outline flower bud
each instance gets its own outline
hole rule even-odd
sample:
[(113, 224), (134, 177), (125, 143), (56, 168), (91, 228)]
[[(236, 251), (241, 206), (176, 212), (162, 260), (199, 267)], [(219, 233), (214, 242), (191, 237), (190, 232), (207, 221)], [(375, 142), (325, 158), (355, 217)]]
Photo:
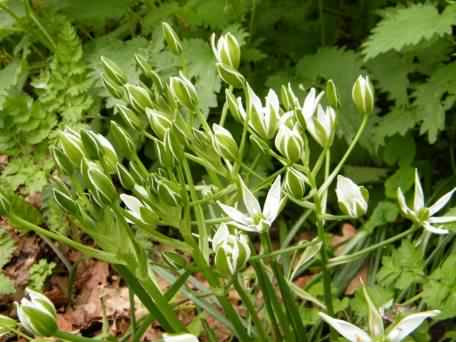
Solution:
[(324, 92), (320, 92), (317, 96), (315, 88), (311, 88), (309, 92), (308, 92), (304, 101), (304, 103), (298, 116), (298, 119), (303, 127), (306, 127), (306, 121), (313, 117), (317, 109), (321, 99), (324, 94)]
[(352, 98), (355, 105), (358, 111), (363, 114), (371, 114), (374, 110), (374, 90), (372, 85), (369, 80), (368, 76), (364, 77), (360, 75), (354, 84), (352, 91)]
[(120, 183), (124, 189), (131, 190), (133, 189), (135, 184), (135, 180), (128, 170), (121, 164), (119, 162), (116, 168), (117, 177), (118, 177)]
[(89, 183), (90, 189), (95, 200), (101, 207), (112, 204), (115, 199), (117, 199), (118, 195), (110, 177), (107, 176), (99, 166), (92, 162), (88, 162), (87, 165), (86, 176)]
[(240, 111), (239, 105), (239, 101), (237, 100), (233, 94), (231, 89), (230, 88), (226, 88), (225, 93), (226, 99), (225, 101), (228, 107), (228, 109), (234, 118), (236, 120), (239, 122), (243, 122), (244, 120)]
[(137, 130), (142, 128), (142, 124), (141, 120), (134, 111), (133, 111), (126, 106), (121, 104), (119, 104), (115, 106), (115, 110), (119, 115), (124, 126), (133, 131)]
[(184, 141), (180, 133), (174, 124), (172, 127), (165, 132), (164, 141), (165, 147), (168, 148), (174, 158), (178, 161), (183, 159), (184, 155), (183, 156), (185, 146)]
[(80, 135), (83, 146), (88, 158), (91, 159), (96, 160), (100, 158), (101, 157), (101, 153), (98, 141), (96, 135), (97, 134), (92, 131), (87, 129), (83, 129), (80, 131)]
[(110, 121), (110, 136), (112, 137), (111, 141), (113, 142), (116, 149), (120, 154), (128, 158), (132, 158), (136, 153), (136, 147), (132, 139), (128, 133), (118, 124), (114, 121)]
[(174, 206), (178, 206), (180, 202), (180, 196), (179, 192), (175, 189), (172, 188), (170, 183), (161, 180), (157, 182), (157, 191), (159, 198), (169, 205)]
[(235, 37), (230, 33), (222, 35), (215, 44), (215, 33), (211, 37), (211, 44), (213, 52), (216, 58), (217, 62), (228, 66), (234, 69), (238, 69), (240, 62), (240, 47), (239, 43)]
[(290, 194), (297, 199), (301, 199), (305, 194), (306, 188), (306, 184), (308, 181), (307, 177), (301, 172), (293, 167), (288, 167), (286, 173), (284, 185), (284, 190)]
[(153, 84), (160, 90), (164, 88), (164, 85), (160, 77), (157, 72), (154, 71), (147, 63), (144, 57), (141, 56), (137, 54), (135, 54), (135, 59), (137, 64), (145, 77), (152, 81)]
[(127, 84), (124, 86), (127, 91), (129, 101), (134, 110), (139, 113), (143, 113), (146, 107), (154, 107), (153, 102), (148, 91), (144, 88), (140, 86), (136, 86), (131, 84)]
[(294, 92), (290, 83), (289, 82), (287, 86), (283, 85), (281, 86), (281, 90), (280, 95), (281, 99), (286, 111), (292, 111), (299, 108), (300, 106), (299, 101)]
[(363, 215), (367, 212), (368, 206), (367, 202), (368, 200), (368, 193), (366, 189), (355, 184), (353, 181), (346, 177), (339, 175), (337, 177), (336, 193), (339, 206), (342, 212), (349, 216), (353, 218), (359, 217)]
[(116, 166), (119, 161), (118, 155), (117, 155), (116, 151), (110, 141), (100, 134), (95, 134), (98, 144), (100, 151), (100, 158), (102, 162), (103, 166), (108, 173), (111, 174), (115, 172)]
[(76, 203), (75, 199), (72, 198), (67, 194), (57, 189), (53, 189), (52, 191), (53, 197), (55, 201), (61, 209), (75, 216), (79, 216), (80, 212), (79, 206)]
[(67, 128), (60, 135), (60, 145), (64, 154), (74, 167), (78, 167), (83, 157), (85, 157), (83, 146), (80, 136), (78, 133), (71, 129)]
[(147, 170), (144, 169), (144, 166), (139, 164), (139, 162), (135, 161), (130, 161), (129, 163), (129, 167), (130, 173), (135, 181), (135, 183), (142, 184), (143, 184), (149, 175), (148, 176)]
[(0, 338), (7, 335), (13, 331), (11, 330), (15, 330), (17, 326), (17, 324), (16, 320), (4, 315), (0, 315)]
[(160, 165), (166, 168), (172, 168), (174, 165), (174, 159), (173, 155), (170, 150), (165, 144), (159, 141), (158, 140), (155, 144), (157, 156), (159, 161)]
[(48, 337), (53, 335), (58, 329), (56, 321), (57, 320), (57, 316), (55, 308), (52, 302), (47, 297), (42, 294), (27, 288), (26, 291), (26, 297), (21, 300), (20, 304), (16, 303), (18, 317), (21, 324), (28, 332), (35, 336), (43, 336)]
[(150, 126), (157, 137), (161, 140), (163, 140), (166, 132), (171, 128), (172, 124), (171, 120), (168, 119), (164, 114), (152, 109), (148, 108), (146, 108), (146, 115), (148, 119)]
[(332, 79), (331, 79), (327, 81), (326, 86), (326, 95), (327, 103), (336, 110), (340, 108), (340, 99), (338, 95), (337, 89)]
[(59, 170), (67, 175), (71, 175), (73, 173), (74, 167), (74, 166), (63, 151), (59, 148), (54, 147), (51, 149), (53, 158), (57, 165), (59, 169)]
[(103, 65), (104, 74), (105, 78), (115, 85), (120, 86), (124, 85), (127, 81), (127, 77), (125, 73), (111, 60), (103, 56), (100, 57), (100, 58)]
[(103, 83), (106, 88), (110, 94), (114, 97), (119, 99), (123, 98), (124, 94), (124, 92), (123, 87), (115, 83), (110, 79), (104, 75), (102, 77)]
[(278, 132), (275, 139), (275, 145), (278, 151), (291, 163), (297, 162), (299, 160), (303, 157), (304, 147), (304, 141), (302, 137), (297, 124), (293, 124), (292, 128), (288, 128), (289, 122), (288, 124), (285, 119), (281, 124)]
[(214, 148), (220, 156), (224, 158), (232, 161), (237, 159), (238, 153), (238, 148), (237, 144), (232, 135), (228, 130), (221, 126), (217, 124), (213, 124), (212, 128), (214, 132), (213, 139), (213, 144)]
[(0, 216), (3, 216), (8, 214), (10, 210), (11, 204), (7, 196), (0, 192)]
[(197, 106), (198, 102), (198, 96), (195, 88), (193, 84), (180, 72), (178, 77), (170, 77), (170, 89), (171, 93), (175, 99), (183, 105), (192, 110)]
[(221, 63), (216, 63), (216, 67), (219, 77), (228, 84), (235, 88), (243, 88), (245, 84), (245, 80), (244, 76), (235, 69), (228, 65)]
[(165, 40), (168, 46), (173, 53), (177, 55), (181, 54), (182, 50), (182, 45), (180, 40), (178, 36), (171, 26), (168, 23), (164, 22), (162, 24), (162, 32)]
[(251, 253), (251, 252), (246, 235), (235, 235), (230, 233), (227, 226), (225, 224), (221, 224), (214, 236), (212, 242), (212, 247), (215, 252), (215, 266), (218, 272), (226, 276), (231, 276), (236, 272), (242, 270), (246, 265)]
[[(248, 94), (247, 103), (249, 124), (261, 138), (268, 140), (271, 139), (275, 136), (280, 123), (279, 114), (280, 107), (278, 97), (274, 90), (269, 90), (266, 99), (266, 105), (263, 107), (260, 99), (249, 86), (248, 88)], [(241, 115), (244, 110), (241, 107), (241, 103), (239, 103)]]
[(318, 144), (319, 144), (323, 147), (327, 147), (331, 145), (335, 134), (336, 113), (333, 108), (329, 106), (324, 110), (322, 106), (318, 105), (317, 111), (311, 116), (305, 117), (305, 121), (307, 130), (312, 136)]

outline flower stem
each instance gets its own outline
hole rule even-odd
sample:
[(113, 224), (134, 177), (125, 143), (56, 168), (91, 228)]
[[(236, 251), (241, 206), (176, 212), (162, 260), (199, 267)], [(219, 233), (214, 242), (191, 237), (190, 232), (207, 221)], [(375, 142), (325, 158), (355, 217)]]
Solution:
[(233, 278), (233, 284), (236, 290), (247, 308), (252, 319), (255, 324), (257, 332), (259, 336), (258, 341), (268, 341), (268, 338), (264, 329), (264, 327), (260, 320), (258, 316), (257, 311), (251, 300), (250, 296), (242, 285), (239, 279), (239, 274), (235, 274)]
[(71, 334), (60, 330), (58, 330), (55, 334), (54, 332), (54, 336), (63, 340), (77, 342), (92, 342), (98, 339), (94, 338), (89, 338)]

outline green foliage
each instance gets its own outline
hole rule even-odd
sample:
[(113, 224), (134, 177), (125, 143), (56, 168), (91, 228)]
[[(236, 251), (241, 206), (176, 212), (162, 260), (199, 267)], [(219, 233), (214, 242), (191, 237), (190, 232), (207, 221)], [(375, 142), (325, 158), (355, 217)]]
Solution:
[(414, 246), (412, 242), (404, 240), (399, 248), (392, 251), (391, 256), (384, 256), (382, 259), (382, 267), (377, 275), (377, 279), (382, 286), (386, 287), (390, 287), (401, 290), (406, 289), (411, 285), (415, 283), (421, 283), (424, 279), (424, 262), (423, 255), (420, 249)]
[(365, 58), (370, 59), (375, 57), (380, 54), (393, 50), (399, 51), (408, 46), (417, 44), (424, 39), (430, 39), (435, 35), (439, 36), (446, 35), (451, 33), (451, 27), (456, 19), (456, 6), (450, 4), (441, 15), (433, 4), (422, 4), (418, 3), (405, 7), (400, 6), (395, 8), (390, 8), (384, 11), (382, 19), (373, 30), (364, 47)]
[[(10, 261), (13, 254), (15, 250), (15, 242), (5, 230), (2, 227), (0, 230), (0, 270)], [(15, 288), (13, 283), (7, 276), (0, 272), (0, 295), (6, 295), (11, 294), (15, 292)]]
[(47, 279), (51, 276), (56, 265), (54, 262), (49, 262), (45, 259), (41, 259), (29, 269), (28, 283), (28, 287), (29, 287), (37, 291), (43, 291), (44, 286)]
[(451, 254), (443, 263), (443, 264), (434, 271), (426, 280), (423, 286), (423, 299), (426, 304), (433, 308), (437, 308), (443, 312), (439, 317), (441, 320), (456, 316), (456, 275), (454, 271), (456, 266), (456, 254)]

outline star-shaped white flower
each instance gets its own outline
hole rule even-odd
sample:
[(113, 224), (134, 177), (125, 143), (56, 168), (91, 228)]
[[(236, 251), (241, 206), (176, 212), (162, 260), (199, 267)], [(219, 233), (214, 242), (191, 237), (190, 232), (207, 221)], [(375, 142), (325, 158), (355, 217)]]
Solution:
[(419, 176), (418, 171), (415, 169), (415, 182), (413, 206), (412, 209), (407, 205), (405, 197), (401, 189), (397, 188), (397, 194), (399, 205), (403, 215), (415, 223), (423, 227), (431, 233), (440, 234), (448, 234), (448, 230), (446, 229), (434, 227), (434, 224), (440, 224), (456, 222), (456, 216), (433, 216), (438, 212), (445, 207), (450, 200), (452, 195), (456, 190), (456, 188), (448, 192), (437, 200), (435, 203), (428, 207), (425, 207), (424, 195)]
[(232, 220), (232, 224), (243, 231), (261, 233), (269, 228), (278, 216), (280, 208), (281, 194), (281, 183), (280, 176), (278, 176), (273, 183), (268, 193), (262, 210), (258, 201), (252, 192), (247, 187), (241, 178), (242, 197), (244, 205), (248, 211), (248, 215), (231, 206), (220, 203), (219, 204), (222, 209)]

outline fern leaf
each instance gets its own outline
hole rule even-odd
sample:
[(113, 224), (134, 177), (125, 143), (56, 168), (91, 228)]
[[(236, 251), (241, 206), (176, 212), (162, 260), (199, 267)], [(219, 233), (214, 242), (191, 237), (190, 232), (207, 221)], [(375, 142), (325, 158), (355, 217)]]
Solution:
[(418, 3), (405, 7), (398, 7), (386, 10), (384, 17), (373, 30), (363, 48), (363, 52), (366, 60), (372, 59), (378, 55), (393, 50), (400, 51), (407, 46), (414, 45), (425, 39), (431, 39), (434, 35), (441, 36), (451, 34), (451, 28), (456, 19), (456, 5), (449, 5), (443, 13), (439, 14), (438, 9), (431, 4), (422, 4)]

